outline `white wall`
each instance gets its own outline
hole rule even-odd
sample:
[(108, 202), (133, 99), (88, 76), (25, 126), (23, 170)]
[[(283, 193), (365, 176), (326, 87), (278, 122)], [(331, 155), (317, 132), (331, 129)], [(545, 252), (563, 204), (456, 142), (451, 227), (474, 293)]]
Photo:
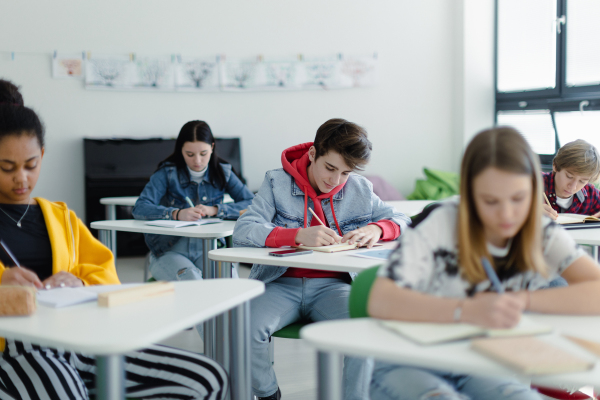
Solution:
[[(83, 137), (129, 136), (175, 136), (184, 122), (193, 119), (206, 119), (216, 136), (238, 136), (242, 138), (244, 172), (251, 190), (258, 189), (266, 170), (279, 167), (281, 150), (290, 145), (312, 140), (319, 125), (329, 118), (342, 117), (366, 126), (374, 146), (373, 158), (366, 173), (382, 175), (406, 195), (413, 191), (415, 179), (422, 176), (422, 167), (456, 170), (460, 152), (470, 111), (464, 105), (470, 72), (465, 74), (465, 32), (462, 28), (466, 8), (476, 7), (477, 0), (388, 1), (384, 0), (309, 0), (299, 1), (259, 0), (249, 1), (165, 0), (43, 1), (11, 2), (0, 0), (0, 51), (17, 51), (14, 62), (7, 53), (0, 53), (0, 75), (21, 85), (26, 103), (38, 110), (47, 128), (47, 151), (36, 195), (67, 202), (79, 215), (84, 216)], [(51, 79), (50, 56), (53, 50), (115, 53), (209, 55), (222, 52), (230, 56), (349, 53), (370, 53), (377, 50), (380, 60), (380, 84), (373, 88), (333, 91), (310, 91), (279, 93), (158, 93), (86, 91), (81, 82)], [(491, 31), (493, 20), (487, 20)]]

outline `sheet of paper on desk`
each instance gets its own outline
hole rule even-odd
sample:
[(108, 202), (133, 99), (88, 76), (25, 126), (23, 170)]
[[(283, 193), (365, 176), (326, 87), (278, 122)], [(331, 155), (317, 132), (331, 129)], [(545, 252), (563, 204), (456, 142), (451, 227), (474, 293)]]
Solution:
[(48, 307), (59, 308), (75, 305), (96, 300), (99, 293), (124, 289), (130, 287), (134, 287), (142, 284), (135, 283), (134, 284), (116, 285), (101, 285), (73, 288), (68, 287), (62, 288), (58, 288), (47, 290), (39, 290), (36, 297), (39, 303)]
[(218, 218), (206, 218), (208, 219), (203, 219), (196, 221), (190, 221), (168, 220), (164, 220), (148, 221), (144, 224), (146, 225), (163, 227), (172, 228), (179, 228), (189, 226), (197, 226), (210, 224), (214, 224), (219, 223), (224, 221)]
[(511, 329), (488, 329), (473, 325), (462, 323), (427, 323), (400, 321), (381, 321), (382, 325), (394, 331), (419, 344), (427, 345), (447, 342), (481, 336), (498, 337), (521, 336), (528, 336), (548, 333), (552, 332), (553, 328), (549, 326), (539, 324), (534, 322), (524, 315), (517, 326)]
[(351, 255), (351, 256), (370, 259), (387, 260), (393, 251), (392, 249), (378, 249), (376, 250), (370, 250), (362, 252), (349, 254)]

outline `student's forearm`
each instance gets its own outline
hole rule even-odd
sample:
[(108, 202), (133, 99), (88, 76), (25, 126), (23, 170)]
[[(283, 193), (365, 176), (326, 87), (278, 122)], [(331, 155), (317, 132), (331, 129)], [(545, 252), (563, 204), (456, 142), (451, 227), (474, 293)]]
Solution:
[(454, 313), (461, 300), (456, 299), (441, 298), (406, 289), (400, 288), (391, 280), (384, 278), (378, 278), (373, 285), (368, 305), (368, 312), (373, 317), (387, 319), (414, 321), (441, 322), (454, 322)]
[(563, 287), (540, 290), (534, 292), (530, 292), (529, 306), (528, 311), (543, 313), (562, 314), (600, 315), (600, 281), (592, 281), (574, 284), (567, 287)]

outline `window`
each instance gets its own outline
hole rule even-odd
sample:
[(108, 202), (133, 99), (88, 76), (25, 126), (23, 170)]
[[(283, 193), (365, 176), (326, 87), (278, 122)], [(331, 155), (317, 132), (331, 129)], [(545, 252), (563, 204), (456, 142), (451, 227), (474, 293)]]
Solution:
[(496, 105), (497, 125), (512, 125), (524, 135), (546, 168), (550, 166), (553, 156), (560, 146), (575, 139), (583, 139), (600, 148), (600, 23), (600, 0), (496, 0)]

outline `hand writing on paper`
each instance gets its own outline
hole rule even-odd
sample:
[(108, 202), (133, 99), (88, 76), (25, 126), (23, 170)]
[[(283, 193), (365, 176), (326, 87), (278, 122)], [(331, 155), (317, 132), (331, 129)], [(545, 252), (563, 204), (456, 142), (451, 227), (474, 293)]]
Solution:
[(296, 235), (295, 240), (296, 244), (302, 244), (306, 246), (316, 247), (330, 245), (335, 244), (340, 242), (341, 237), (336, 234), (333, 230), (327, 227), (322, 225), (318, 225), (307, 228), (300, 229)]
[(598, 218), (600, 218), (600, 212), (596, 213), (591, 216)]
[(26, 268), (22, 267), (14, 267), (5, 269), (2, 275), (0, 284), (5, 285), (28, 286), (32, 286), (39, 289), (43, 287), (43, 285), (36, 273)]
[(512, 328), (518, 324), (527, 302), (526, 297), (513, 293), (508, 293), (502, 294), (485, 292), (476, 294), (473, 298), (465, 299), (461, 318), (461, 322), (465, 322), (489, 328), (494, 328), (498, 329), (507, 328)]
[(42, 282), (44, 289), (50, 289), (58, 287), (83, 287), (83, 282), (79, 278), (68, 272), (64, 271), (60, 271), (46, 279)]
[(359, 247), (365, 245), (369, 248), (372, 248), (375, 243), (381, 238), (383, 231), (379, 226), (373, 224), (349, 232), (344, 235), (342, 239), (342, 243), (347, 242), (350, 244), (357, 243)]
[(202, 218), (202, 214), (201, 210), (197, 207), (189, 207), (191, 208), (180, 209), (177, 215), (177, 219), (181, 221), (196, 221)]
[(544, 214), (554, 220), (556, 220), (558, 216), (558, 213), (551, 207), (547, 204), (543, 204), (543, 210)]
[(214, 206), (197, 205), (196, 207), (200, 210), (202, 216), (215, 216), (218, 212), (218, 207)]

